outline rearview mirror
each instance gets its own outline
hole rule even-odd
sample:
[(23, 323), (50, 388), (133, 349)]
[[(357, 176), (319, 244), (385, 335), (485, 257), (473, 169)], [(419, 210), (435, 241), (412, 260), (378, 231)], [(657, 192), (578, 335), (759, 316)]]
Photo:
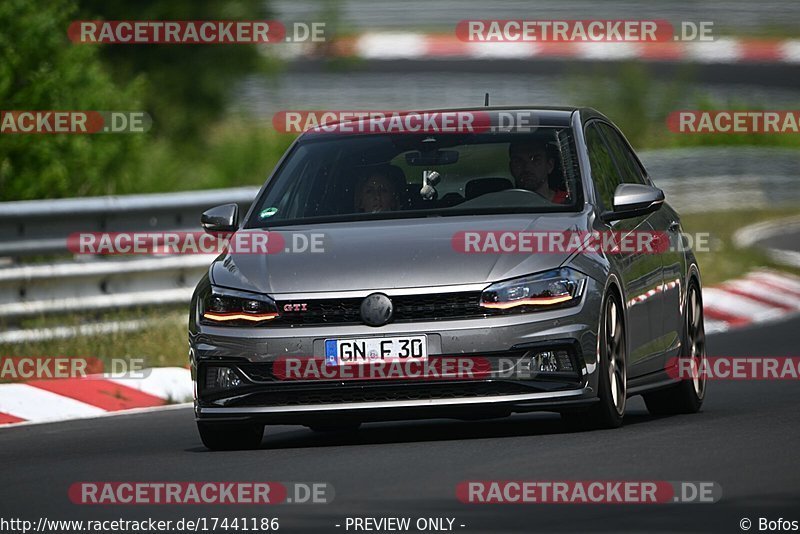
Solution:
[(410, 152), (405, 155), (406, 163), (411, 166), (434, 166), (454, 164), (459, 160), (459, 152), (455, 150), (432, 150), (430, 151), (416, 151)]
[(230, 203), (212, 208), (204, 212), (201, 216), (201, 224), (205, 231), (210, 233), (219, 232), (233, 232), (237, 230), (238, 226), (238, 205), (234, 203)]
[(605, 222), (641, 216), (651, 213), (659, 209), (665, 200), (665, 196), (662, 190), (652, 186), (640, 184), (620, 184), (615, 191), (613, 202), (613, 211), (603, 213), (601, 217)]

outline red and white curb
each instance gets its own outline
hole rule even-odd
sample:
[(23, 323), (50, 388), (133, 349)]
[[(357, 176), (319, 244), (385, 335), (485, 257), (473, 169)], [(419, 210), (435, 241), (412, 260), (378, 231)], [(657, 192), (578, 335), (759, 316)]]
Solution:
[[(329, 49), (336, 55), (381, 60), (424, 59), (516, 59), (549, 58), (580, 59), (599, 61), (610, 61), (636, 59), (647, 61), (673, 61), (707, 63), (734, 63), (747, 62), (770, 63), (800, 63), (800, 40), (766, 40), (731, 38), (720, 38), (713, 41), (664, 42), (652, 43), (624, 42), (469, 42), (460, 40), (455, 34), (428, 34), (408, 32), (372, 32), (349, 38), (339, 39)], [(294, 55), (313, 54), (313, 49), (294, 48)]]
[(743, 278), (727, 281), (717, 286), (703, 288), (704, 318), (706, 333), (720, 332), (747, 325), (777, 320), (800, 312), (800, 277), (772, 270), (759, 270), (750, 273)]
[[(0, 425), (11, 425), (96, 417), (138, 409), (162, 407), (192, 401), (193, 387), (189, 369), (172, 367), (148, 369), (144, 378), (109, 378), (101, 376), (68, 379), (40, 380), (23, 383), (0, 384)], [(769, 270), (757, 270), (741, 278), (703, 289), (705, 324), (707, 333), (721, 332), (751, 324), (777, 320), (800, 312), (800, 277)], [(675, 287), (670, 282), (665, 288)]]
[(132, 378), (108, 378), (100, 375), (81, 378), (38, 380), (22, 383), (0, 384), (0, 425), (19, 423), (39, 423), (71, 419), (96, 417), (125, 410), (160, 407), (192, 400), (193, 386), (189, 370), (184, 368), (166, 367), (149, 369), (141, 372), (147, 376)]

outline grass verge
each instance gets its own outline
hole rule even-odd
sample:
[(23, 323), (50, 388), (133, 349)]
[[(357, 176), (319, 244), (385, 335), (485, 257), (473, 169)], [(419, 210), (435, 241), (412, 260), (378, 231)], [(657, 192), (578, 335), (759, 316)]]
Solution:
[(97, 358), (103, 361), (105, 369), (110, 369), (109, 365), (112, 358), (130, 359), (143, 359), (145, 367), (187, 366), (188, 361), (187, 321), (185, 307), (178, 308), (165, 308), (158, 311), (129, 311), (105, 314), (98, 317), (85, 317), (79, 316), (38, 318), (24, 322), (21, 326), (27, 329), (52, 327), (56, 325), (74, 327), (90, 322), (123, 321), (143, 321), (147, 324), (134, 331), (123, 331), (94, 335), (81, 335), (68, 338), (0, 344), (0, 357), (49, 357), (56, 356)]
[(733, 242), (733, 235), (739, 228), (759, 222), (784, 218), (800, 213), (800, 207), (787, 207), (688, 214), (682, 216), (682, 224), (685, 232), (691, 234), (705, 232), (711, 235), (712, 247), (711, 252), (695, 252), (699, 264), (704, 285), (708, 286), (741, 276), (754, 269), (761, 267), (769, 267), (800, 274), (800, 269), (794, 269), (777, 264), (769, 258), (765, 252), (755, 247), (737, 249)]

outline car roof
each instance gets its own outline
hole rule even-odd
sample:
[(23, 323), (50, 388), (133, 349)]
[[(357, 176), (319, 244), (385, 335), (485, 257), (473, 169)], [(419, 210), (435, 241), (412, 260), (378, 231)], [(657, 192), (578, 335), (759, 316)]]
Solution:
[[(450, 112), (488, 113), (492, 115), (498, 115), (502, 113), (509, 113), (513, 114), (527, 112), (535, 112), (537, 119), (537, 125), (545, 127), (571, 127), (573, 114), (579, 112), (582, 123), (592, 118), (608, 119), (594, 108), (569, 106), (502, 105), (503, 106), (493, 106), (442, 108), (438, 108), (414, 110), (395, 110), (399, 114), (418, 113), (418, 114)], [(340, 124), (346, 124), (354, 121), (354, 119), (331, 121), (325, 124), (329, 126)], [(313, 129), (302, 133), (303, 138), (311, 133)], [(368, 121), (381, 120), (373, 118)], [(381, 113), (391, 113), (388, 110)]]

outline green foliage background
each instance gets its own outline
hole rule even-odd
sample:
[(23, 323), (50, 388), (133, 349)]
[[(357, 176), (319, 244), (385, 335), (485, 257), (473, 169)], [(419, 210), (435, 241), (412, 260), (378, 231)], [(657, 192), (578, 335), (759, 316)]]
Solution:
[[(77, 10), (70, 0), (55, 0), (42, 4), (21, 0), (4, 0), (0, 5), (0, 100), (3, 110), (141, 110), (145, 78), (136, 75), (124, 84), (116, 84), (98, 56), (99, 48), (88, 46), (70, 46), (66, 36), (66, 28)], [(57, 197), (109, 192), (115, 188), (115, 183), (131, 179), (131, 162), (143, 149), (145, 139), (135, 135), (23, 135), (3, 134), (0, 138), (0, 196), (4, 199), (24, 199), (45, 196)]]
[(270, 62), (261, 57), (254, 45), (95, 45), (69, 42), (67, 28), (73, 20), (184, 20), (217, 19), (259, 20), (269, 18), (263, 3), (240, 0), (217, 2), (209, 0), (140, 1), (125, 4), (98, 0), (52, 0), (45, 2), (2, 0), (0, 10), (0, 110), (54, 110), (147, 111), (154, 122), (147, 134), (41, 135), (0, 134), (0, 200), (11, 200), (150, 192), (254, 184), (258, 185), (292, 139), (247, 121), (224, 117), (230, 88), (243, 74), (270, 74)]

